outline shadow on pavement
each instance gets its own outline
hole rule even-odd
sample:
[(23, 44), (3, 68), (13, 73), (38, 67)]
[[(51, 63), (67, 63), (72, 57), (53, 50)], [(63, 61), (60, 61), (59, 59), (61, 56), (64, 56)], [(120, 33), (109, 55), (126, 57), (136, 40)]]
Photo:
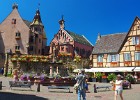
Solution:
[(0, 92), (0, 100), (49, 100), (49, 99), (41, 97), (39, 97), (35, 95), (31, 95), (19, 94), (7, 92)]

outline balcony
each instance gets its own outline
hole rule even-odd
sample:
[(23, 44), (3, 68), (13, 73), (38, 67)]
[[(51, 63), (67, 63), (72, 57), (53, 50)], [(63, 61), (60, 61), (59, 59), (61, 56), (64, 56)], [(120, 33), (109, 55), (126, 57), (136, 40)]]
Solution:
[(124, 61), (124, 66), (131, 66), (132, 62), (130, 61)]

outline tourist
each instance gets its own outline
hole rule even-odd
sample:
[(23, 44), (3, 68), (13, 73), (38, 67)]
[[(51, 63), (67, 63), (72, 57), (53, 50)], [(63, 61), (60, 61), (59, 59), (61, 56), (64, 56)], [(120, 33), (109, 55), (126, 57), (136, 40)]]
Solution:
[(86, 79), (85, 85), (86, 93), (89, 93), (88, 84), (88, 79)]
[(18, 76), (18, 74), (17, 69), (13, 71), (13, 81), (19, 81)]
[(2, 67), (1, 69), (1, 73), (3, 76), (4, 72), (4, 69)]
[(134, 75), (135, 82), (137, 83), (138, 77), (136, 73)]
[(120, 95), (121, 100), (123, 100), (122, 91), (123, 93), (123, 80), (121, 80), (121, 75), (117, 75), (117, 78), (115, 82), (115, 95), (114, 100), (117, 100), (117, 96)]
[(82, 69), (80, 70), (79, 71), (79, 75), (76, 76), (76, 80), (79, 85), (78, 90), (78, 100), (81, 100), (81, 95), (83, 99), (84, 100), (86, 100), (86, 90), (85, 85), (86, 81), (86, 77), (84, 73), (86, 72), (84, 71), (86, 70)]

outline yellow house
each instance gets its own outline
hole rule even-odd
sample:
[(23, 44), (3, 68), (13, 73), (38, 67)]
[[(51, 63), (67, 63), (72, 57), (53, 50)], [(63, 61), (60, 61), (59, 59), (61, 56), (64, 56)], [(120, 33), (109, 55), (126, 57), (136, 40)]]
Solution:
[(114, 68), (114, 67), (118, 68), (123, 67), (127, 67), (131, 68), (133, 67), (135, 71), (136, 66), (137, 67), (140, 68), (139, 65), (140, 67), (140, 19), (137, 17), (136, 17), (132, 25), (127, 33), (119, 33), (107, 35), (101, 36), (102, 35), (98, 35), (98, 38), (94, 47), (92, 54), (92, 58), (93, 64), (92, 62), (92, 67), (99, 68)]

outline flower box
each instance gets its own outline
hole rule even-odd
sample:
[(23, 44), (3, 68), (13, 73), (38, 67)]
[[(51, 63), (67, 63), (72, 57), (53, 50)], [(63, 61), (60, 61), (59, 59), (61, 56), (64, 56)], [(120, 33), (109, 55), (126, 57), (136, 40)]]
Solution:
[(131, 66), (131, 61), (126, 61), (123, 63), (127, 66)]
[(97, 65), (100, 66), (98, 67), (103, 66), (103, 62), (98, 62)]

